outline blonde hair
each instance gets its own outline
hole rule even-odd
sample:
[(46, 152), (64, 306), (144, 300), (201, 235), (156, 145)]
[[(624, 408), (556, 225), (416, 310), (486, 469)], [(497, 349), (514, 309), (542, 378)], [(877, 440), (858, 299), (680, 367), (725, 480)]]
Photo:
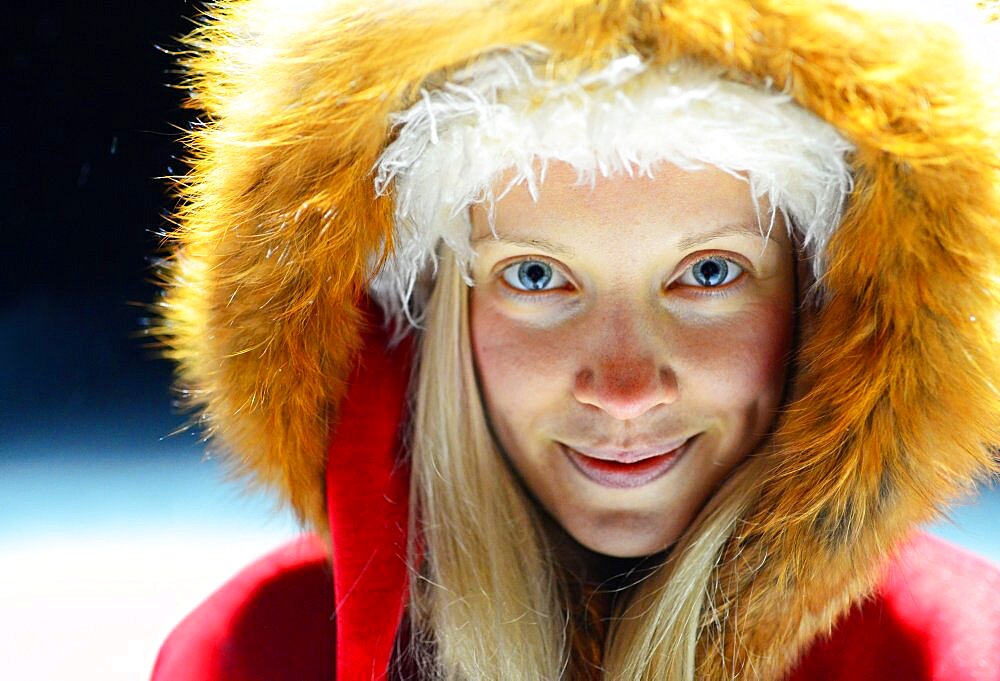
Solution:
[(466, 290), (453, 256), (445, 255), (431, 298), (418, 360), (412, 440), (410, 564), (423, 560), (420, 569), (411, 581), (411, 615), (416, 635), (430, 634), (436, 655), (434, 660), (417, 658), (429, 678), (458, 679), (558, 679), (563, 662), (565, 627), (549, 550), (538, 516), (495, 447), (480, 402), (471, 355)]
[[(467, 288), (455, 256), (446, 249), (426, 310), (415, 385), (411, 442), (412, 464), (410, 559), (415, 572), (411, 584), (410, 616), (414, 633), (412, 648), (426, 678), (462, 681), (477, 679), (547, 680), (563, 678), (570, 665), (568, 590), (544, 528), (541, 512), (526, 494), (493, 440), (478, 390), (470, 340)], [(601, 678), (633, 681), (661, 679), (694, 680), (698, 633), (724, 614), (711, 599), (711, 579), (722, 549), (754, 493), (760, 459), (738, 470), (711, 500), (671, 552), (666, 562), (629, 592), (613, 618), (604, 648), (604, 668)]]

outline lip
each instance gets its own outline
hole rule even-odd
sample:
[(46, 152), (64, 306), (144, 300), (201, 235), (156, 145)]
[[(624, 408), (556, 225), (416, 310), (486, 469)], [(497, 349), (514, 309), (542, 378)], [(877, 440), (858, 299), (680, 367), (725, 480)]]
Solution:
[(666, 443), (671, 449), (660, 448), (656, 449), (650, 448), (623, 450), (607, 450), (587, 448), (576, 449), (560, 443), (563, 452), (576, 469), (588, 479), (602, 486), (617, 489), (628, 489), (640, 487), (652, 482), (668, 472), (684, 454), (693, 438), (688, 438), (679, 442)]
[(643, 445), (617, 448), (613, 447), (564, 446), (587, 457), (624, 464), (634, 464), (649, 458), (661, 455), (681, 447), (691, 438), (678, 438), (673, 440)]

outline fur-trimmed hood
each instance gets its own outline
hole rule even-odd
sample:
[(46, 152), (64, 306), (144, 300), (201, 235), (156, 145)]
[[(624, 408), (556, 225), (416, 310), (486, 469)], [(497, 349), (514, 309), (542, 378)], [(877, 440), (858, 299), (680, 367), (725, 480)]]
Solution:
[(343, 417), (343, 402), (363, 344), (366, 291), (375, 267), (392, 252), (395, 235), (395, 193), (376, 190), (374, 167), (397, 133), (392, 118), (485, 52), (524, 45), (544, 47), (553, 76), (568, 79), (628, 55), (659, 66), (684, 59), (716, 65), (735, 80), (775, 84), (850, 141), (853, 187), (837, 229), (823, 248), (823, 304), (802, 333), (792, 395), (766, 456), (774, 466), (742, 531), (731, 540), (714, 586), (740, 626), (736, 659), (722, 660), (716, 642), (733, 632), (704, 630), (698, 678), (723, 678), (724, 670), (753, 668), (766, 679), (791, 666), (803, 646), (871, 587), (880, 561), (914, 525), (933, 519), (950, 500), (996, 470), (991, 445), (1000, 443), (1000, 349), (995, 322), (1000, 305), (1000, 90), (962, 32), (896, 12), (857, 9), (833, 0), (755, 0), (428, 2), (243, 0), (218, 3), (187, 41), (191, 103), (203, 116), (187, 140), (191, 172), (180, 182), (181, 200), (166, 266), (159, 333), (179, 366), (178, 383), (207, 433), (238, 470), (279, 491), (306, 523), (326, 533), (329, 468), (350, 471), (349, 462), (327, 460), (329, 436)]

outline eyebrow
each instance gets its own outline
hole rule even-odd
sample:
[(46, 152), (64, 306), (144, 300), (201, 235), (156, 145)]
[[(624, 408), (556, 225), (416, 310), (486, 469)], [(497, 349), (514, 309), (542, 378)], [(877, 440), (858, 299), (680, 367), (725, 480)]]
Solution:
[[(729, 223), (705, 234), (698, 234), (679, 238), (676, 244), (680, 250), (688, 250), (716, 239), (731, 236), (749, 236), (774, 241), (774, 237), (768, 231), (762, 232), (758, 226), (751, 226), (744, 223)], [(472, 240), (471, 246), (476, 247), (482, 243), (500, 243), (532, 249), (540, 249), (561, 256), (567, 256), (572, 255), (573, 251), (564, 245), (542, 238), (527, 238), (490, 233)]]
[(475, 239), (471, 241), (471, 246), (475, 247), (482, 243), (500, 243), (518, 246), (533, 249), (538, 249), (547, 251), (556, 255), (565, 256), (572, 255), (573, 251), (561, 244), (541, 238), (522, 238), (490, 233)]
[(680, 238), (677, 242), (679, 250), (687, 250), (716, 239), (728, 236), (749, 236), (774, 241), (771, 230), (764, 231), (758, 226), (751, 226), (744, 223), (732, 223), (723, 225), (716, 229), (705, 234), (699, 234)]

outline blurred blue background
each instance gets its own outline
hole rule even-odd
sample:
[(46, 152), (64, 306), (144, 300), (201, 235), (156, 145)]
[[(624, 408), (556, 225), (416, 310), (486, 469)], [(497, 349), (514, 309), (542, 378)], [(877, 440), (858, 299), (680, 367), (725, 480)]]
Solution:
[[(172, 435), (184, 422), (171, 408), (166, 367), (152, 360), (128, 334), (136, 312), (110, 294), (106, 297), (68, 296), (59, 299), (39, 297), (6, 308), (0, 316), (0, 361), (4, 402), (0, 456), (0, 663), (5, 678), (122, 680), (147, 678), (160, 644), (172, 626), (244, 564), (297, 533), (295, 522), (260, 495), (246, 493), (204, 450), (193, 431)], [(996, 518), (1000, 516), (1000, 494), (985, 489), (982, 495), (954, 508), (951, 520), (935, 524), (931, 531), (1000, 563)]]
[[(193, 118), (179, 107), (186, 93), (166, 86), (180, 81), (171, 54), (196, 11), (182, 0), (138, 4), (115, 0), (96, 10), (89, 3), (16, 4), (6, 14), (16, 30), (3, 42), (6, 92), (17, 100), (4, 108), (2, 171), (4, 249), (0, 249), (0, 636), (0, 675), (12, 679), (142, 679), (149, 675), (158, 647), (175, 623), (245, 563), (298, 532), (290, 516), (229, 480), (191, 431), (173, 435), (184, 423), (170, 404), (170, 369), (138, 335), (147, 313), (141, 304), (155, 300), (151, 266), (172, 200), (161, 177), (183, 171), (177, 137)], [(955, 508), (951, 521), (932, 526), (936, 533), (1000, 563), (1000, 493), (985, 489), (981, 496)]]

